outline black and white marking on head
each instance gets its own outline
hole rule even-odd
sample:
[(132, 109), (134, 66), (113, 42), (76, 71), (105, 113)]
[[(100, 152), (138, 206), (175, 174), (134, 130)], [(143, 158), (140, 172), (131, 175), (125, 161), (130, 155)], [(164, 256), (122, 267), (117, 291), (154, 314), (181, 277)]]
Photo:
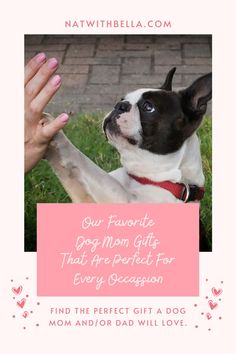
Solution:
[(172, 69), (168, 75), (165, 83), (159, 91), (145, 91), (137, 104), (139, 108), (141, 125), (142, 125), (142, 143), (140, 147), (158, 154), (166, 154), (177, 151), (181, 147), (185, 140), (193, 134), (199, 126), (206, 111), (208, 99), (210, 100), (212, 92), (212, 75), (208, 74), (198, 79), (188, 88), (179, 92), (175, 92), (171, 91), (171, 83), (174, 71)]
[(158, 89), (139, 89), (128, 94), (116, 105), (114, 109), (107, 117), (104, 122), (104, 131), (108, 128), (110, 132), (125, 138), (132, 144), (136, 144), (141, 148), (157, 154), (168, 154), (176, 151), (181, 147), (185, 140), (193, 134), (199, 126), (206, 111), (207, 103), (211, 98), (212, 92), (212, 73), (203, 76), (198, 79), (191, 85), (187, 88), (179, 92), (172, 91), (172, 80), (176, 69), (172, 68), (169, 72), (163, 85)]

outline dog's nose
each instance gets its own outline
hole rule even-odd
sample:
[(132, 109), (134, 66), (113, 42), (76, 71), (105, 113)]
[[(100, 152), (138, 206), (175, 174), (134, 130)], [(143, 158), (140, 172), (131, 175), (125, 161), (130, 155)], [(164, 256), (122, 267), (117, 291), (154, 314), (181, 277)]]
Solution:
[(124, 113), (125, 112), (129, 112), (131, 108), (131, 104), (127, 101), (121, 101), (117, 103), (114, 108), (120, 112)]

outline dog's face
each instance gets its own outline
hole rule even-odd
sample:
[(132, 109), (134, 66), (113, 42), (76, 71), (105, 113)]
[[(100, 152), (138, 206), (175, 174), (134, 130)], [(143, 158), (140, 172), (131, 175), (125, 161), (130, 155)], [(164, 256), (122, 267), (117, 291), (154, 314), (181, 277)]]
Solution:
[(200, 124), (207, 107), (207, 102), (211, 99), (212, 85), (212, 75), (208, 74), (199, 78), (189, 87), (179, 92), (172, 92), (172, 79), (175, 71), (174, 67), (167, 75), (166, 81), (160, 89), (140, 89), (133, 92), (129, 93), (115, 105), (114, 109), (105, 117), (103, 128), (109, 142), (118, 148), (124, 141), (130, 144), (157, 154), (167, 154), (177, 151), (188, 137), (190, 137)]

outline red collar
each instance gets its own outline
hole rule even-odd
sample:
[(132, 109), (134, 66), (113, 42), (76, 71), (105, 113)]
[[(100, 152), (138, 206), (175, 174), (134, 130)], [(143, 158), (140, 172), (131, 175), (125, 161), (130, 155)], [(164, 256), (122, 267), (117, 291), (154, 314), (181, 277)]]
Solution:
[(151, 185), (159, 187), (167, 190), (172, 193), (175, 197), (185, 202), (200, 200), (203, 198), (205, 190), (204, 187), (199, 187), (196, 185), (180, 183), (174, 183), (169, 181), (157, 182), (144, 177), (140, 177), (130, 174), (129, 175), (130, 177), (134, 179), (138, 182), (145, 185)]

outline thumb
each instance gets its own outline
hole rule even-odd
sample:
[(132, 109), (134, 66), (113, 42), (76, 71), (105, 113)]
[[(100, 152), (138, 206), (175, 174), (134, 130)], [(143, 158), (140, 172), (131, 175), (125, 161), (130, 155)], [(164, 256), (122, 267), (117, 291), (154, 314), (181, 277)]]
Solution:
[(66, 113), (62, 113), (62, 114), (48, 124), (47, 123), (44, 127), (43, 126), (44, 134), (48, 139), (54, 138), (52, 137), (61, 129), (66, 125), (69, 120), (69, 116)]

